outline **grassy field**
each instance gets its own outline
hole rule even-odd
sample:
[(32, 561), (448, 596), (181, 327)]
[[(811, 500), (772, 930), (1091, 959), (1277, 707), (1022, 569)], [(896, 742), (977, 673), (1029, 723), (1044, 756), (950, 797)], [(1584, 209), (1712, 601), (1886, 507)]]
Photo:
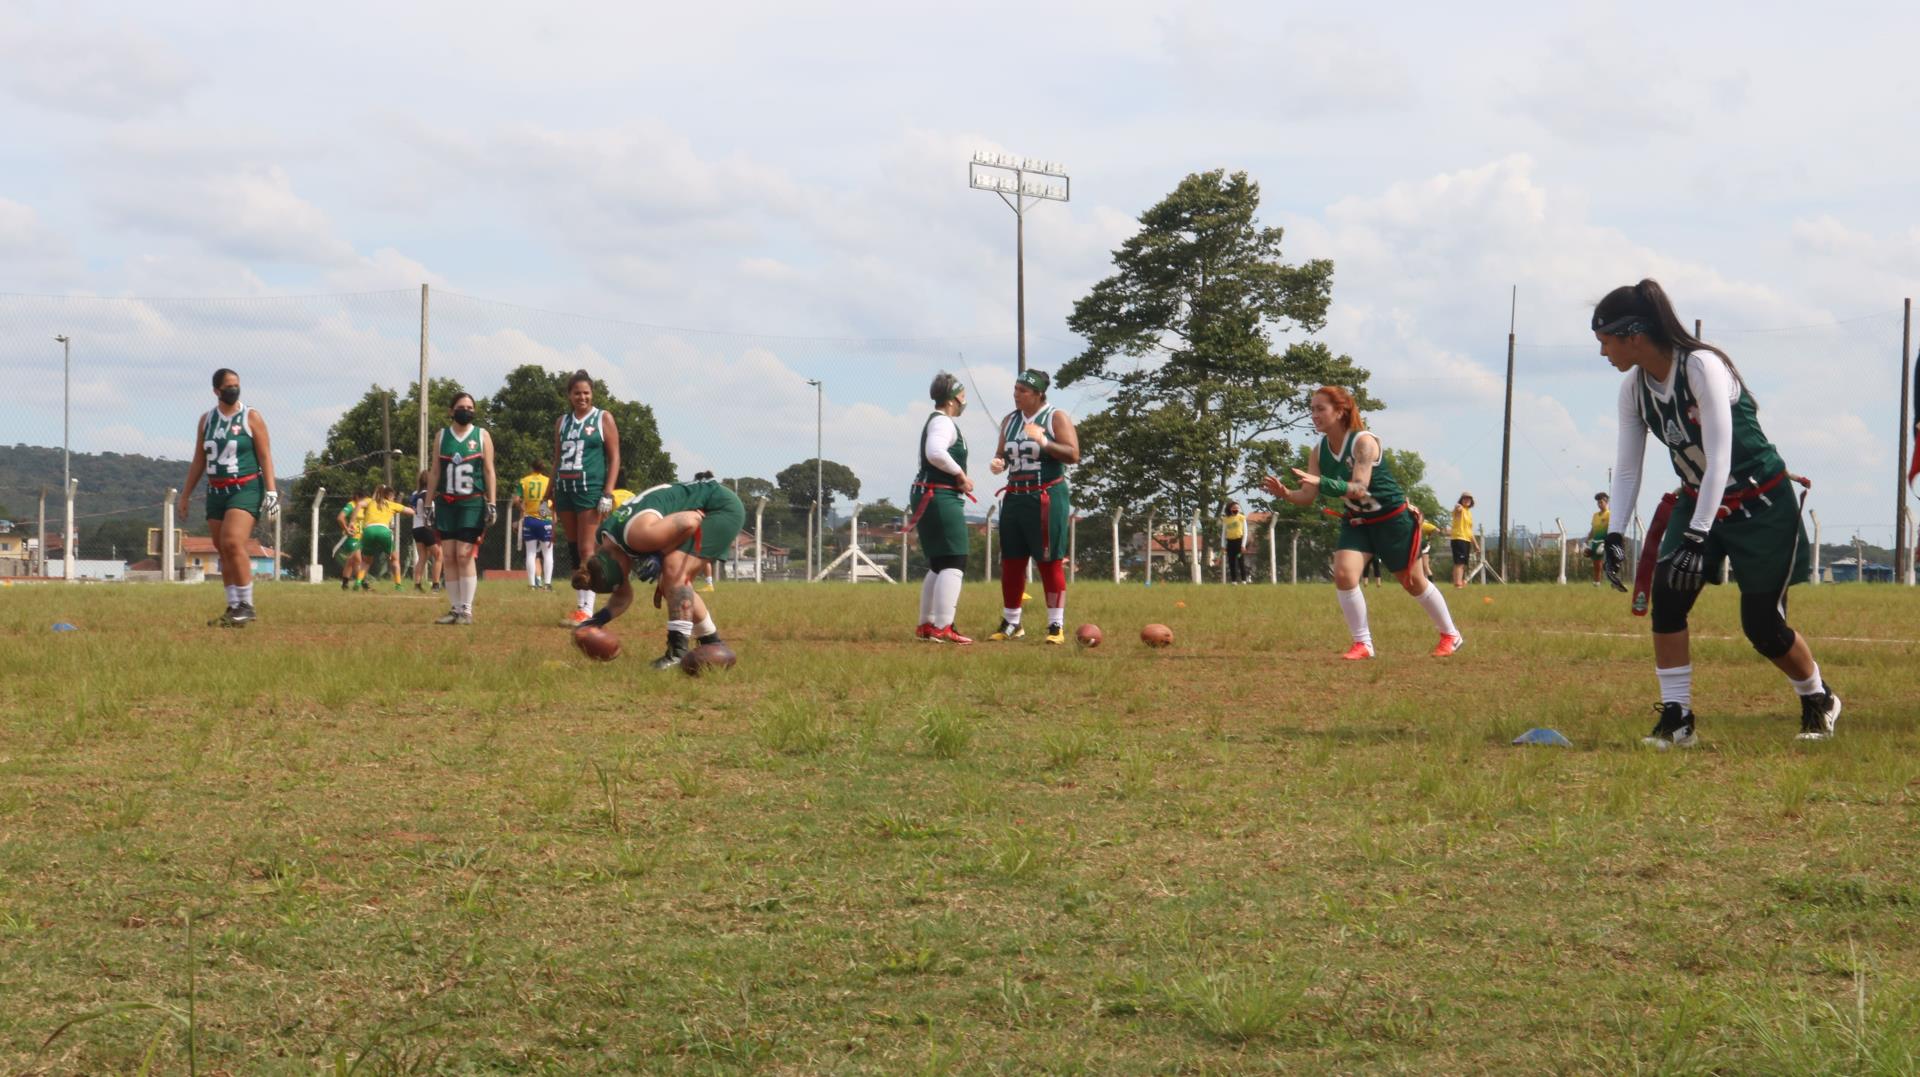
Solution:
[[(731, 674), (697, 680), (645, 669), (661, 638), (651, 610), (620, 625), (630, 653), (610, 665), (586, 664), (557, 625), (565, 600), (489, 583), (472, 629), (432, 627), (437, 598), (286, 585), (260, 587), (261, 624), (240, 632), (204, 628), (220, 604), (216, 587), (21, 586), (0, 590), (0, 1073), (188, 1072), (1389, 1073), (1915, 1073), (1920, 1064), (1920, 723), (1914, 593), (1855, 585), (1796, 590), (1794, 615), (1847, 704), (1836, 741), (1801, 745), (1791, 690), (1739, 640), (1735, 596), (1713, 590), (1695, 613), (1701, 751), (1657, 755), (1636, 745), (1654, 717), (1650, 649), (1624, 598), (1583, 587), (1448, 591), (1469, 643), (1454, 660), (1427, 659), (1433, 638), (1417, 607), (1396, 589), (1370, 592), (1381, 658), (1349, 665), (1331, 587), (1078, 586), (1069, 613), (1108, 629), (1101, 649), (982, 644), (965, 651), (910, 642), (917, 587), (723, 586), (715, 614), (741, 657)], [(969, 586), (961, 626), (984, 633), (997, 614), (997, 591)], [(1574, 749), (1510, 748), (1508, 740), (1534, 725), (1560, 729)], [(1135, 640), (1145, 621), (1174, 626), (1176, 646), (1151, 652)]]

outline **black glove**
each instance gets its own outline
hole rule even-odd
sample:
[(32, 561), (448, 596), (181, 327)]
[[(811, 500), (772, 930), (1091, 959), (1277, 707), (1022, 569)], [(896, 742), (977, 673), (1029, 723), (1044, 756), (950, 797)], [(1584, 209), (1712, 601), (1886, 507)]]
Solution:
[(1604, 571), (1606, 578), (1616, 591), (1625, 592), (1629, 589), (1622, 578), (1626, 559), (1626, 539), (1623, 533), (1609, 532), (1605, 537), (1603, 549)]
[(633, 576), (644, 582), (655, 582), (659, 577), (663, 567), (663, 559), (659, 553), (650, 553), (636, 558)]
[(1683, 534), (1680, 544), (1669, 554), (1661, 559), (1658, 571), (1664, 575), (1664, 585), (1675, 592), (1690, 593), (1699, 591), (1705, 583), (1706, 552), (1705, 547), (1707, 533), (1689, 527)]
[(576, 631), (587, 627), (600, 628), (609, 623), (612, 618), (610, 606), (601, 609), (575, 627)]

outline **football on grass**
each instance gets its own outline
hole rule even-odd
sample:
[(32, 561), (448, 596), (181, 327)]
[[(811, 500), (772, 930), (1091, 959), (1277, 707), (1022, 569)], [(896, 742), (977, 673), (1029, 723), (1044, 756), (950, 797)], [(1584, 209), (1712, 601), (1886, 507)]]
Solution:
[(1085, 648), (1093, 648), (1099, 646), (1103, 638), (1103, 634), (1097, 625), (1089, 623), (1078, 626), (1076, 637), (1079, 644)]
[(716, 642), (699, 646), (688, 652), (682, 659), (680, 665), (683, 671), (692, 676), (697, 676), (710, 671), (729, 669), (735, 664), (736, 658), (733, 652), (723, 643)]
[(1143, 642), (1150, 646), (1158, 648), (1170, 646), (1173, 642), (1173, 632), (1169, 627), (1163, 624), (1153, 623), (1143, 627), (1140, 634)]
[(614, 634), (601, 627), (589, 626), (576, 629), (573, 634), (573, 642), (582, 653), (592, 659), (599, 661), (610, 661), (620, 653), (621, 642)]

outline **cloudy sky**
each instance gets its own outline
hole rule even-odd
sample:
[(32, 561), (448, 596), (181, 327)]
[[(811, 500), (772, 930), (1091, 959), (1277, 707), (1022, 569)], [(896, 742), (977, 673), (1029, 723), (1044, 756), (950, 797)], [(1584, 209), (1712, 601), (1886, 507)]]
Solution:
[[(0, 294), (0, 441), (59, 442), (59, 354), (52, 333), (76, 337), (74, 447), (182, 454), (212, 366), (237, 366), (289, 455), (314, 445), (340, 407), (374, 382), (405, 386), (417, 362), (420, 283), (431, 283), (434, 369), (487, 392), (515, 362), (588, 367), (658, 408), (669, 446), (685, 468), (766, 474), (812, 453), (815, 399), (806, 378), (825, 380), (826, 455), (852, 463), (874, 495), (902, 496), (930, 374), (963, 361), (997, 410), (1012, 379), (1013, 218), (996, 198), (965, 187), (969, 155), (990, 148), (1067, 162), (1074, 200), (1035, 211), (1027, 229), (1030, 362), (1050, 368), (1079, 349), (1064, 320), (1146, 208), (1192, 170), (1244, 169), (1262, 184), (1265, 221), (1287, 227), (1286, 256), (1335, 260), (1335, 308), (1324, 338), (1374, 371), (1384, 438), (1423, 453), (1443, 499), (1471, 488), (1489, 517), (1498, 495), (1501, 395), (1510, 289), (1518, 287), (1514, 520), (1534, 526), (1582, 519), (1611, 462), (1613, 375), (1584, 329), (1592, 301), (1611, 286), (1651, 274), (1738, 360), (1790, 465), (1813, 476), (1826, 538), (1892, 536), (1902, 298), (1920, 289), (1912, 4), (1702, 5), (1372, 4), (1343, 13), (1326, 4), (846, 4), (614, 5), (117, 5), (0, 3)], [(1082, 414), (1099, 400), (1068, 391), (1060, 401)]]

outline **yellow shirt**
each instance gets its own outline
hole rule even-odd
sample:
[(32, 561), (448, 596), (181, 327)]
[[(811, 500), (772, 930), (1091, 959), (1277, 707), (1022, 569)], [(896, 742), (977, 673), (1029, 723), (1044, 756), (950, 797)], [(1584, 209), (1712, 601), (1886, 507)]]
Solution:
[(1610, 510), (1602, 510), (1593, 514), (1590, 523), (1590, 537), (1597, 538), (1604, 538), (1610, 528)]
[(343, 507), (341, 515), (345, 515), (344, 533), (347, 538), (357, 538), (361, 536), (363, 520), (358, 512), (359, 502), (349, 502)]
[(545, 516), (544, 503), (550, 483), (549, 476), (535, 472), (522, 477), (517, 483), (520, 494), (521, 508), (522, 515), (539, 518)]
[(636, 495), (634, 492), (626, 489), (616, 489), (611, 492), (610, 496), (616, 509), (622, 506)]
[(358, 503), (355, 519), (363, 527), (385, 527), (391, 530), (392, 522), (404, 508), (398, 501), (387, 501), (384, 507), (374, 499), (369, 498)]
[(1453, 509), (1449, 531), (1450, 540), (1472, 541), (1474, 537), (1471, 509), (1464, 506), (1456, 505)]
[(1224, 537), (1229, 540), (1244, 540), (1247, 518), (1244, 513), (1240, 513), (1223, 517)]
[(1431, 535), (1439, 530), (1438, 525), (1429, 520), (1423, 518), (1421, 524), (1421, 533), (1423, 537)]

